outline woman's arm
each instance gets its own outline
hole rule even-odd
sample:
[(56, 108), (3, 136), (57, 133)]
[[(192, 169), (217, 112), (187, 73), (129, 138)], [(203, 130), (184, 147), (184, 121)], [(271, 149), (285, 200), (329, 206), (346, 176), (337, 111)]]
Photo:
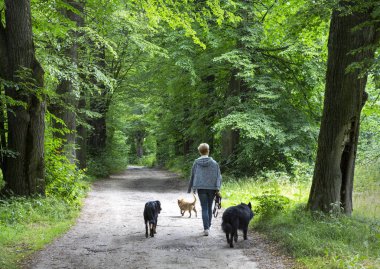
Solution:
[(194, 161), (193, 167), (192, 165), (191, 175), (188, 187), (188, 193), (190, 193), (193, 186), (194, 180), (195, 171), (196, 167), (196, 163)]

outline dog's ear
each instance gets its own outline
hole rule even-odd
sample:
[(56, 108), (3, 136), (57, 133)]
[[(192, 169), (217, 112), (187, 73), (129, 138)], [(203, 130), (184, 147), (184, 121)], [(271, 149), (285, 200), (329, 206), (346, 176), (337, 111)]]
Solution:
[(250, 201), (248, 204), (249, 209), (250, 208), (251, 209), (252, 208), (251, 203)]

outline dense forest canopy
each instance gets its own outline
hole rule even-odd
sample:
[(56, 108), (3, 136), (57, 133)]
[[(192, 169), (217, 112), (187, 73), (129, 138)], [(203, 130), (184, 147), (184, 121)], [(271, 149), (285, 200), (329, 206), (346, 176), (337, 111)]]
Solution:
[[(380, 113), (378, 52), (380, 7), (377, 1), (354, 1), (266, 0), (259, 1), (85, 0), (1, 0), (0, 5), (0, 84), (2, 109), (0, 115), (2, 169), (4, 180), (3, 192), (11, 191), (16, 194), (55, 193), (63, 196), (74, 195), (79, 178), (83, 175), (83, 169), (97, 176), (104, 176), (125, 168), (127, 164), (159, 165), (187, 171), (197, 154), (196, 146), (204, 141), (211, 145), (211, 155), (220, 162), (224, 173), (240, 176), (253, 176), (272, 171), (285, 172), (295, 177), (312, 170), (317, 157), (318, 135), (322, 121), (331, 124), (325, 115), (336, 116), (338, 112), (323, 112), (324, 97), (329, 96), (332, 108), (350, 102), (345, 98), (357, 90), (366, 95), (367, 101), (357, 111), (355, 130), (360, 132), (360, 140), (353, 140), (350, 174), (353, 178), (357, 143), (359, 162), (377, 162), (380, 157)], [(337, 196), (309, 201), (310, 208), (326, 210), (330, 202), (341, 201), (343, 182), (332, 173), (338, 189)], [(343, 96), (328, 95), (329, 90), (335, 91), (340, 78), (351, 92)], [(357, 36), (366, 40), (347, 47), (347, 40)], [(313, 193), (329, 192), (315, 183)], [(335, 28), (346, 33), (346, 39), (333, 33)], [(329, 71), (336, 80), (337, 84), (329, 84)], [(316, 171), (326, 174), (318, 161)], [(326, 144), (320, 135), (319, 147)], [(334, 59), (337, 51), (345, 54)], [(315, 173), (314, 183), (321, 178)], [(354, 23), (344, 25), (345, 19)], [(341, 161), (341, 152), (335, 152)], [(347, 214), (353, 208), (349, 204)]]

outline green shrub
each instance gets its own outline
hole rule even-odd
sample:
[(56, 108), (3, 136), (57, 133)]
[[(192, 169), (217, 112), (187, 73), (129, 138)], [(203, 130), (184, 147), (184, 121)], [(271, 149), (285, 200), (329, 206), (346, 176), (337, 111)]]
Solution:
[(290, 201), (290, 199), (282, 195), (277, 194), (273, 194), (269, 191), (266, 191), (261, 195), (254, 198), (258, 201), (258, 205), (255, 208), (255, 213), (262, 217), (269, 217), (274, 215), (281, 211), (282, 211), (289, 205)]
[(112, 137), (108, 137), (107, 145), (105, 149), (101, 151), (97, 149), (96, 154), (92, 154), (87, 162), (88, 174), (94, 177), (99, 178), (105, 178), (114, 173), (119, 172), (127, 168), (128, 162), (129, 150), (129, 146), (125, 142), (125, 135), (120, 131), (116, 131), (112, 133)]
[(46, 147), (45, 162), (45, 169), (46, 195), (59, 197), (68, 203), (77, 203), (84, 194), (89, 185), (85, 180), (85, 176), (84, 171), (77, 169), (75, 164), (70, 162), (60, 149), (61, 147), (62, 140), (50, 137), (48, 137), (45, 143)]
[(151, 154), (147, 155), (143, 156), (144, 157), (140, 159), (138, 164), (144, 166), (148, 167), (152, 167), (156, 165), (156, 158), (155, 154)]
[(87, 164), (88, 174), (96, 178), (104, 178), (108, 177), (111, 173), (111, 169), (110, 168), (107, 164), (108, 162), (107, 158), (104, 154), (100, 154), (97, 156), (91, 156), (87, 162)]
[(41, 197), (37, 196), (32, 198), (18, 197), (14, 197), (4, 200), (0, 200), (0, 268), (7, 268), (12, 269), (20, 268), (19, 263), (32, 253), (45, 245), (64, 232), (70, 227), (77, 216), (79, 211), (79, 203), (76, 204), (68, 203), (60, 198), (54, 197)]
[(61, 155), (48, 155), (45, 160), (46, 168), (45, 176), (46, 184), (46, 196), (56, 196), (60, 197), (69, 203), (75, 203), (84, 195), (87, 188), (89, 186), (87, 182), (84, 181), (85, 177), (84, 172), (80, 170), (76, 170), (75, 164), (70, 163), (65, 156)]

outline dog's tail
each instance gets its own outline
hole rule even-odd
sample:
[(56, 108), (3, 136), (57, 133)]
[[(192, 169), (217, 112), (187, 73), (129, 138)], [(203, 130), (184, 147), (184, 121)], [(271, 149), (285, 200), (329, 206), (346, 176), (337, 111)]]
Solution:
[(195, 204), (197, 200), (196, 197), (197, 196), (193, 193), (194, 200), (193, 204)]
[(226, 233), (230, 233), (228, 234), (232, 233), (232, 226), (231, 224), (226, 222), (222, 222), (222, 230)]

